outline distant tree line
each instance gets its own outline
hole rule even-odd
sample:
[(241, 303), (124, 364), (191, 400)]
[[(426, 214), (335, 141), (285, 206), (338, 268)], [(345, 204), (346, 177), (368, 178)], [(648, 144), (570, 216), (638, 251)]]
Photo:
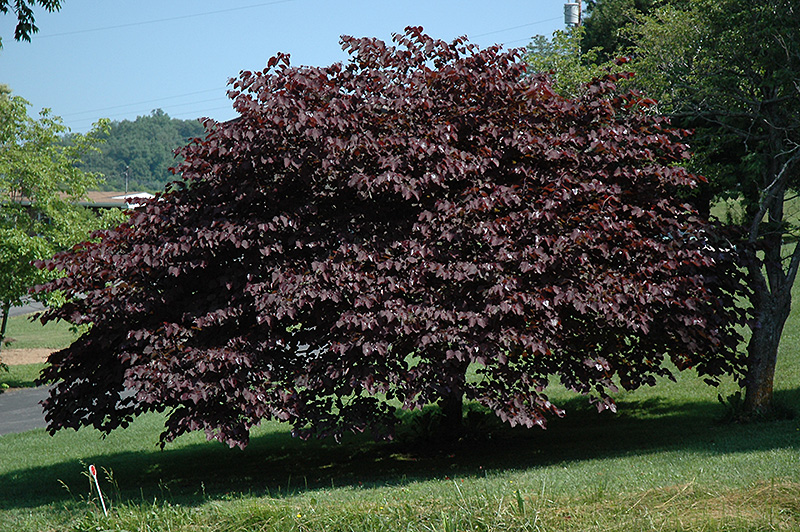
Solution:
[[(164, 186), (175, 178), (168, 169), (178, 163), (174, 154), (175, 150), (184, 146), (193, 138), (203, 136), (204, 128), (198, 120), (182, 120), (169, 117), (162, 109), (156, 109), (149, 115), (137, 117), (134, 121), (127, 120), (111, 122), (109, 133), (99, 151), (86, 155), (80, 167), (83, 171), (98, 173), (105, 177), (99, 186), (104, 190), (125, 191), (127, 176), (127, 190), (155, 192), (163, 190)], [(70, 143), (70, 135), (65, 140)]]

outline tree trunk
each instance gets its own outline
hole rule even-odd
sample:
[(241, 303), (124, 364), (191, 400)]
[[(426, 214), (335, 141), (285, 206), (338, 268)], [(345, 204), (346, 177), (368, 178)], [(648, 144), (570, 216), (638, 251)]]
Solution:
[(757, 321), (752, 329), (752, 336), (748, 345), (748, 371), (745, 381), (746, 386), (743, 416), (748, 417), (758, 416), (769, 414), (773, 407), (773, 385), (778, 351), (781, 335), (791, 307), (791, 297), (788, 287), (785, 293), (764, 295), (763, 301), (763, 307), (758, 310)]
[[(10, 309), (10, 304), (4, 303), (2, 306), (2, 310), (3, 314), (2, 321), (0, 324), (0, 355), (4, 346), (8, 320)], [(0, 356), (0, 368), (5, 367), (2, 363), (2, 356)]]
[(460, 437), (463, 427), (463, 392), (460, 387), (456, 387), (447, 395), (440, 399), (439, 404), (441, 410), (442, 416), (441, 432), (443, 437), (454, 442)]
[[(784, 215), (788, 178), (793, 172), (796, 156), (787, 161), (776, 155), (771, 160), (771, 165), (764, 177), (759, 207), (752, 215), (748, 241), (752, 246), (747, 268), (750, 286), (752, 290), (751, 301), (756, 318), (748, 348), (748, 367), (745, 383), (744, 417), (758, 417), (771, 414), (773, 410), (773, 385), (780, 339), (791, 309), (791, 290), (800, 268), (800, 243), (796, 243), (787, 264), (784, 254), (785, 234)], [(782, 148), (781, 137), (772, 129), (770, 135), (773, 154), (780, 154)], [(763, 250), (763, 261), (758, 261), (757, 249)]]

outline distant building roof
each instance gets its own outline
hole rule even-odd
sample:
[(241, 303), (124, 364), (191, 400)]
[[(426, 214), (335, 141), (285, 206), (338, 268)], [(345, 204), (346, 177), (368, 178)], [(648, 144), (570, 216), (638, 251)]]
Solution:
[[(145, 192), (134, 192), (130, 193), (107, 191), (88, 191), (82, 200), (76, 202), (78, 205), (91, 208), (109, 208), (132, 209), (139, 207), (145, 200), (155, 198), (153, 194)], [(26, 206), (32, 205), (30, 199), (24, 197), (20, 199), (13, 199), (12, 201), (21, 205)], [(8, 197), (4, 194), (0, 194), (0, 197)], [(61, 196), (66, 199), (66, 195)]]
[(86, 195), (86, 200), (79, 202), (80, 205), (95, 208), (110, 208), (133, 209), (140, 205), (142, 200), (151, 199), (155, 197), (154, 195), (146, 192), (138, 192), (126, 193), (122, 192), (90, 191)]

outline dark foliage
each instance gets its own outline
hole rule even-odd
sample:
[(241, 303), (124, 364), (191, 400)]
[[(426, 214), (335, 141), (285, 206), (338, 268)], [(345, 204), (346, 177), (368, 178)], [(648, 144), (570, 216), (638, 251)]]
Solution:
[[(17, 20), (14, 31), (14, 39), (18, 41), (30, 41), (33, 34), (38, 32), (38, 28), (35, 24), (35, 20), (34, 9), (37, 4), (49, 12), (54, 12), (60, 10), (61, 6), (61, 0), (0, 0), (0, 13), (7, 14), (11, 9)], [(0, 39), (0, 48), (2, 48), (2, 39)]]
[(163, 442), (194, 429), (232, 445), (246, 445), (250, 428), (264, 418), (288, 421), (302, 438), (371, 430), (378, 438), (392, 435), (396, 405), (408, 410), (460, 396), (482, 403), (511, 425), (544, 426), (546, 416), (563, 414), (543, 393), (551, 379), (594, 398), (599, 409), (614, 408), (608, 393), (618, 385), (631, 390), (668, 374), (665, 357), (712, 380), (741, 370), (742, 359), (731, 350), (740, 339), (733, 326), (741, 319), (732, 295), (739, 282), (707, 225), (677, 199), (677, 190), (699, 179), (676, 166), (687, 156), (681, 132), (642, 111), (653, 102), (616, 90), (617, 75), (593, 82), (579, 100), (554, 95), (545, 77), (527, 78), (520, 51), (480, 50), (461, 39), (448, 43), (428, 38), (420, 28), (408, 28), (392, 47), (373, 39), (342, 38), (351, 61), (324, 68), (290, 68), (287, 56), (272, 57), (265, 72), (242, 72), (231, 93), (241, 118), (225, 124), (209, 124), (209, 137), (185, 148), (180, 181), (125, 224), (42, 265), (65, 273), (38, 291), (63, 290), (69, 303), (45, 313), (43, 320), (63, 319), (93, 327), (70, 347), (52, 355), (42, 381), (55, 384), (45, 406), (50, 430), (88, 425), (110, 432), (143, 411), (169, 410)]
[(595, 48), (599, 48), (599, 59), (604, 62), (621, 56), (632, 43), (625, 39), (620, 31), (626, 25), (635, 23), (638, 17), (650, 14), (662, 5), (682, 6), (687, 4), (689, 0), (586, 0), (587, 15), (584, 19), (585, 35), (580, 47), (585, 52)]

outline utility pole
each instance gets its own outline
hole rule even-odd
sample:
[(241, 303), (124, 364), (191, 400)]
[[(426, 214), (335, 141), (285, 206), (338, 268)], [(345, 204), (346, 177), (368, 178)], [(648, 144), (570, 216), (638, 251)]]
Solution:
[(582, 25), (582, 0), (577, 0), (577, 2), (568, 2), (564, 4), (565, 25), (575, 27)]

